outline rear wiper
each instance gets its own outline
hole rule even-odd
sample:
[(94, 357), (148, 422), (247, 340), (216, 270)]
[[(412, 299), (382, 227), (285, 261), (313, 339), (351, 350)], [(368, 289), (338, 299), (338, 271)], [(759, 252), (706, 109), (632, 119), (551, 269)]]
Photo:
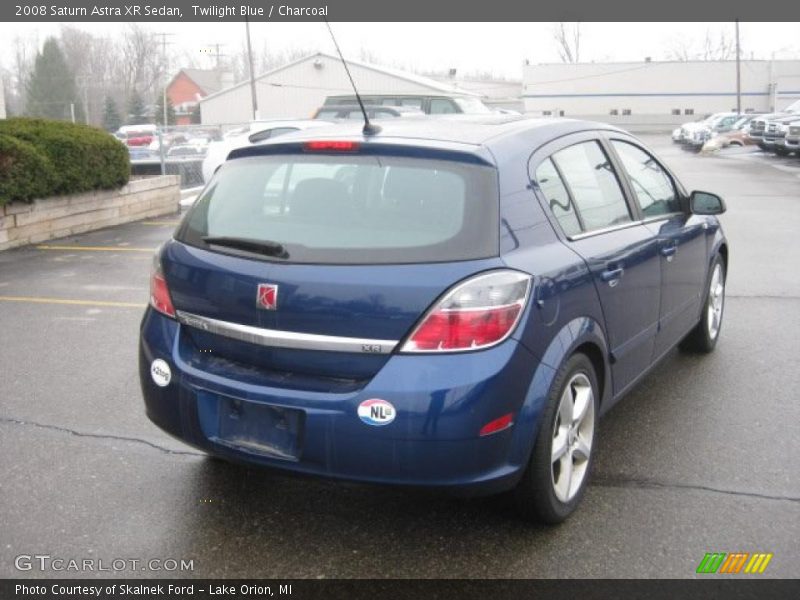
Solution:
[(283, 244), (274, 241), (245, 238), (222, 236), (203, 236), (203, 241), (208, 244), (229, 247), (283, 259), (289, 258), (289, 254)]

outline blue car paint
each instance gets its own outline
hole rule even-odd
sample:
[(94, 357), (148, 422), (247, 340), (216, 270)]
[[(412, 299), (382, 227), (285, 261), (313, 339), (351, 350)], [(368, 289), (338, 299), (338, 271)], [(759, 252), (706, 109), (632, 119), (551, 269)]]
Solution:
[[(209, 292), (203, 315), (257, 326), (327, 334), (402, 339), (427, 307), (453, 284), (475, 273), (505, 266), (533, 274), (532, 297), (513, 335), (500, 345), (482, 351), (440, 355), (334, 355), (310, 351), (290, 351), (274, 357), (267, 348), (247, 348), (261, 368), (251, 368), (202, 353), (203, 337), (148, 307), (141, 326), (140, 374), (148, 415), (159, 427), (197, 447), (227, 458), (306, 473), (375, 482), (444, 487), (489, 494), (511, 488), (522, 474), (538, 434), (540, 417), (559, 367), (577, 348), (591, 355), (601, 384), (601, 412), (605, 412), (658, 362), (660, 348), (675, 344), (658, 336), (671, 313), (650, 298), (634, 327), (624, 330), (632, 296), (604, 297), (602, 274), (609, 263), (621, 263), (634, 293), (640, 286), (661, 290), (661, 269), (645, 269), (664, 258), (659, 251), (665, 239), (705, 241), (706, 272), (717, 252), (727, 256), (727, 245), (716, 218), (683, 215), (696, 226), (690, 236), (672, 222), (638, 223), (618, 231), (617, 241), (594, 235), (569, 245), (531, 180), (528, 168), (550, 153), (554, 144), (605, 136), (634, 139), (599, 123), (564, 122), (543, 134), (541, 128), (509, 130), (488, 140), (441, 140), (385, 136), (376, 144), (355, 134), (332, 134), (331, 138), (362, 141), (362, 151), (463, 160), (471, 152), (476, 163), (496, 165), (500, 196), (500, 250), (496, 259), (437, 264), (354, 266), (281, 265), (206, 252), (171, 240), (160, 253), (176, 309), (191, 296), (196, 308), (197, 296), (190, 287), (182, 288), (182, 276)], [(197, 401), (198, 389), (207, 399), (215, 394), (303, 410), (306, 416), (302, 455), (294, 462), (219, 446), (208, 438), (216, 415)], [(251, 311), (256, 282), (279, 282), (289, 291), (287, 312)], [(368, 427), (357, 418), (357, 406), (368, 398), (381, 398), (394, 404), (398, 416), (387, 427)], [(150, 378), (149, 366), (156, 357), (166, 360), (175, 374), (169, 388), (158, 388)], [(489, 436), (477, 436), (481, 425), (508, 412), (514, 413), (514, 426)], [(286, 151), (292, 141), (233, 152), (231, 157)], [(392, 286), (401, 271), (421, 286), (404, 298)], [(214, 303), (214, 292), (221, 289), (234, 296), (237, 310)], [(683, 307), (698, 321), (701, 302)], [(331, 270), (335, 270), (342, 287), (329, 290)], [(216, 339), (235, 355), (237, 342)], [(624, 328), (607, 332), (610, 318)], [(364, 292), (376, 289), (370, 302), (364, 303)], [(315, 295), (315, 285), (324, 286), (324, 294)], [(314, 313), (328, 317), (314, 322)]]

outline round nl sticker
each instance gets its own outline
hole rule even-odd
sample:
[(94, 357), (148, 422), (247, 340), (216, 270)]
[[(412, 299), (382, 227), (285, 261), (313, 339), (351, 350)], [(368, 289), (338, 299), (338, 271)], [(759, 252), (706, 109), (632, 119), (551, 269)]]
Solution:
[(362, 402), (358, 408), (358, 417), (365, 423), (372, 426), (384, 426), (389, 424), (396, 418), (396, 411), (394, 406), (387, 401), (379, 399), (370, 399)]
[(162, 387), (166, 387), (171, 382), (171, 370), (168, 364), (163, 359), (155, 359), (151, 365), (151, 376), (156, 385)]

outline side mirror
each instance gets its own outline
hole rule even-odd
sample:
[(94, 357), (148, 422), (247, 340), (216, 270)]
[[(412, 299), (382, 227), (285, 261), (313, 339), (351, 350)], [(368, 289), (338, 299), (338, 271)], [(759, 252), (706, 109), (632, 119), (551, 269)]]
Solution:
[(690, 198), (690, 209), (693, 214), (704, 215), (717, 215), (726, 212), (726, 207), (724, 201), (720, 196), (708, 192), (698, 191), (692, 191)]

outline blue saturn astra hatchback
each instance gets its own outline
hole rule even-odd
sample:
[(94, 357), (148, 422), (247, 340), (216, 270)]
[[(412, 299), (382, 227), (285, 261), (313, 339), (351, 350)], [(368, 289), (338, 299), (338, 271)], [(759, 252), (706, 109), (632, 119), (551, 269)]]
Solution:
[(141, 324), (140, 377), (148, 416), (163, 430), (217, 457), (309, 474), (372, 482), (434, 487), (485, 494), (508, 492), (522, 516), (555, 524), (574, 511), (586, 487), (597, 440), (597, 420), (676, 345), (704, 353), (714, 349), (721, 327), (729, 249), (716, 215), (726, 209), (720, 197), (704, 192), (687, 193), (670, 170), (633, 136), (607, 125), (569, 120), (478, 117), (466, 119), (412, 119), (387, 122), (379, 133), (366, 136), (353, 124), (289, 134), (272, 143), (234, 150), (153, 260), (150, 304)]

